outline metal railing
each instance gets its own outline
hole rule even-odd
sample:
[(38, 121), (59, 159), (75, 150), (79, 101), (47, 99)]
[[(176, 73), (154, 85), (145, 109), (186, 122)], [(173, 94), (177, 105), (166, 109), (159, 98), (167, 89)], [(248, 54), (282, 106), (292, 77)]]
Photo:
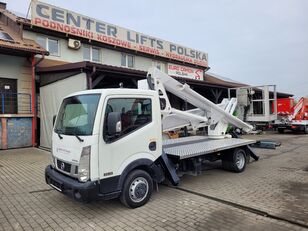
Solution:
[(0, 93), (0, 114), (31, 114), (31, 105), (32, 101), (31, 100), (31, 94), (21, 93), (1, 92)]

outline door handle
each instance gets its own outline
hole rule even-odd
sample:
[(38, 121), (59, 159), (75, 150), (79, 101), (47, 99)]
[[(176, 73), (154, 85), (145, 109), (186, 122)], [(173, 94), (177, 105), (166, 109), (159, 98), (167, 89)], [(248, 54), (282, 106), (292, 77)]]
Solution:
[(151, 151), (155, 151), (156, 149), (156, 142), (154, 141), (149, 143), (149, 148)]

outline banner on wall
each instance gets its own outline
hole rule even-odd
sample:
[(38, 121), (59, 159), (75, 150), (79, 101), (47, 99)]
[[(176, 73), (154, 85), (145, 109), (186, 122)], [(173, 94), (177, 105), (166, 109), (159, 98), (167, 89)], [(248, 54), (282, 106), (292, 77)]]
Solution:
[(168, 74), (172, 76), (180, 77), (185, 78), (197, 80), (204, 80), (204, 71), (201, 69), (193, 68), (180, 65), (172, 64), (173, 63), (168, 63)]
[(208, 57), (207, 53), (186, 47), (134, 31), (101, 21), (64, 9), (48, 4), (34, 0), (31, 3), (32, 10), (31, 17), (31, 24), (35, 26), (60, 32), (88, 39), (97, 41), (102, 43), (124, 48), (136, 51), (183, 62), (193, 64), (207, 68), (208, 66)]

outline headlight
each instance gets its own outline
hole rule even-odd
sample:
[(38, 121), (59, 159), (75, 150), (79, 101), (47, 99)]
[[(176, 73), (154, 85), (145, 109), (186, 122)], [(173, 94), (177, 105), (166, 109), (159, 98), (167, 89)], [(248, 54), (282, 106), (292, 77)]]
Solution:
[(90, 178), (90, 162), (91, 150), (91, 146), (87, 146), (83, 148), (82, 151), (79, 164), (78, 171), (78, 177), (79, 181), (84, 182), (88, 181)]

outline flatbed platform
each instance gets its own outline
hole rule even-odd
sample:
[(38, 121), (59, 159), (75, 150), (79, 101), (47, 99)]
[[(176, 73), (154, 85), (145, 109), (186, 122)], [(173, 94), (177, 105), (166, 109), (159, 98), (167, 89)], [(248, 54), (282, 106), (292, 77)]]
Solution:
[(213, 139), (203, 136), (192, 136), (190, 137), (186, 137), (175, 139), (169, 139), (163, 141), (163, 149), (166, 154), (170, 156), (176, 157), (180, 159), (185, 159), (202, 155), (208, 154), (225, 150), (255, 143), (257, 141), (253, 140), (235, 138)]

